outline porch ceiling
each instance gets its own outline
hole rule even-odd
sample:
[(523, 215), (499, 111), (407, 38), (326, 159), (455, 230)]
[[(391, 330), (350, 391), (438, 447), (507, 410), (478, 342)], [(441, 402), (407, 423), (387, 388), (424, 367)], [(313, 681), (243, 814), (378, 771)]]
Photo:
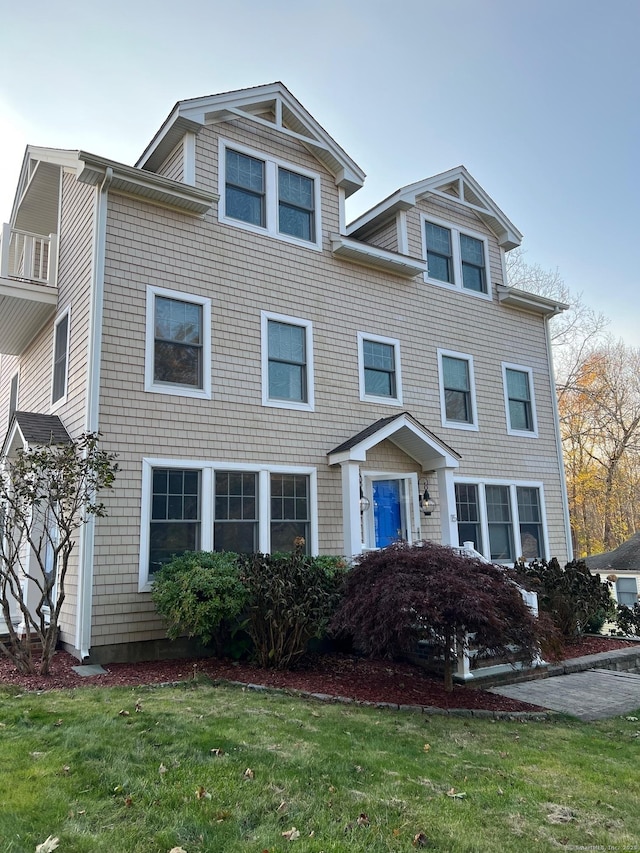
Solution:
[(42, 327), (55, 313), (58, 295), (57, 287), (42, 285), (5, 278), (0, 278), (0, 353), (15, 355), (21, 354), (38, 333)]

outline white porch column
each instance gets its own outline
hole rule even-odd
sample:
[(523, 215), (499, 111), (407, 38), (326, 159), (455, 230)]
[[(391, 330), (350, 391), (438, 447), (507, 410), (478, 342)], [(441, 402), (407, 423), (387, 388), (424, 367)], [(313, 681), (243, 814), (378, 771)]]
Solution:
[(360, 507), (360, 473), (359, 462), (350, 460), (341, 462), (343, 527), (344, 549), (344, 555), (348, 558), (358, 555), (362, 552), (362, 541)]
[(443, 467), (436, 470), (438, 486), (440, 509), (441, 531), (441, 543), (445, 545), (459, 546), (456, 511), (455, 492), (453, 477), (453, 469)]

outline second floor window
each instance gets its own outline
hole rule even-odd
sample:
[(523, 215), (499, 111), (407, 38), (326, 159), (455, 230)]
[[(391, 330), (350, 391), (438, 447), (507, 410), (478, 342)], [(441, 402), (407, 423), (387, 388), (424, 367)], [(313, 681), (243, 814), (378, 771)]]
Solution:
[(52, 400), (53, 404), (63, 401), (67, 394), (68, 368), (69, 321), (69, 314), (67, 311), (56, 323), (54, 329), (54, 350), (53, 367)]
[(400, 367), (400, 346), (399, 341), (390, 338), (358, 332), (360, 387), (360, 400), (365, 401), (398, 405), (402, 404), (402, 397)]
[(149, 285), (147, 289), (147, 324), (145, 390), (175, 395), (210, 399), (210, 331), (211, 321), (210, 300), (203, 298)]
[(154, 382), (176, 384), (198, 388), (202, 388), (202, 306), (194, 303), (156, 296), (155, 304)]
[(309, 410), (313, 410), (312, 325), (309, 321), (263, 312), (262, 317), (263, 373), (263, 405)]
[(443, 415), (443, 425), (469, 429), (476, 429), (475, 402), (474, 396), (472, 361), (470, 357), (452, 353), (439, 351), (440, 365), (441, 396)]
[(533, 392), (533, 382), (532, 371), (528, 368), (521, 368), (516, 365), (503, 364), (503, 374), (505, 390), (505, 400), (507, 419), (507, 430), (509, 434), (536, 436), (536, 421)]

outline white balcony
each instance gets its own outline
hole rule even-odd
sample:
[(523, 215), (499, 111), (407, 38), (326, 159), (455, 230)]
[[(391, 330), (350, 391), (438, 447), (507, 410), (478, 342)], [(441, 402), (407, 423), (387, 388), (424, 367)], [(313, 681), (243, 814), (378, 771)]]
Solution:
[(57, 264), (57, 237), (54, 233), (47, 236), (16, 229), (4, 223), (0, 245), (0, 353), (19, 355), (24, 351), (47, 321), (55, 314), (58, 295), (56, 276)]

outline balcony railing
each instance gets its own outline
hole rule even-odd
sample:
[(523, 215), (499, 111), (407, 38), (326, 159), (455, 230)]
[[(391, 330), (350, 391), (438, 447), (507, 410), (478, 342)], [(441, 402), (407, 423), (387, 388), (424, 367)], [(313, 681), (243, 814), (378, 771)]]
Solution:
[(2, 227), (2, 236), (0, 244), (0, 277), (50, 286), (55, 286), (55, 275), (57, 256), (57, 235), (53, 234), (45, 236), (14, 228), (5, 223)]

